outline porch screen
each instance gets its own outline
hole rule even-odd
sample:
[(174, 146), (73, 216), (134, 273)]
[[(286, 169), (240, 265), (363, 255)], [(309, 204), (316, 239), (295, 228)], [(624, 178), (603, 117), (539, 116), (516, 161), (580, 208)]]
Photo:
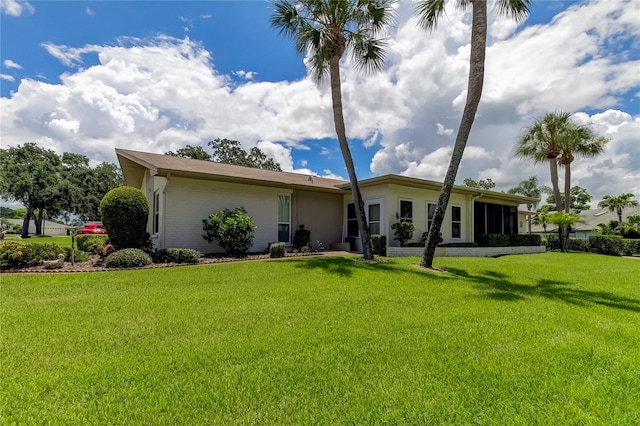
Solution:
[(278, 195), (278, 242), (290, 242), (290, 195)]

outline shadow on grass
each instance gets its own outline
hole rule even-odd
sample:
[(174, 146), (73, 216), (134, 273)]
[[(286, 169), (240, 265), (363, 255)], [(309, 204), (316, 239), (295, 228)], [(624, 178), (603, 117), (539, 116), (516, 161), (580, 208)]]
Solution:
[(478, 289), (483, 290), (483, 296), (492, 300), (511, 301), (523, 300), (529, 297), (541, 297), (554, 300), (559, 300), (577, 306), (601, 305), (613, 308), (640, 312), (640, 300), (626, 297), (622, 297), (610, 292), (600, 292), (576, 289), (571, 287), (575, 283), (543, 279), (538, 280), (535, 285), (518, 284), (513, 282), (504, 274), (493, 271), (483, 271), (476, 275), (472, 275), (462, 269), (448, 268), (448, 271), (456, 275), (473, 281)]

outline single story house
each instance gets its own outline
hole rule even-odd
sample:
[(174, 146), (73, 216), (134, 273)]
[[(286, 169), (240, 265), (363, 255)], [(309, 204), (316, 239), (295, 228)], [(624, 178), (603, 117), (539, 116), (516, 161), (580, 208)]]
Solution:
[[(579, 222), (573, 226), (570, 237), (575, 238), (587, 238), (592, 235), (596, 235), (599, 229), (598, 224), (608, 224), (612, 221), (619, 222), (617, 212), (607, 209), (597, 208), (593, 209), (582, 210), (579, 214)], [(633, 206), (622, 209), (622, 220), (627, 221), (630, 216), (640, 216), (640, 206)], [(543, 225), (532, 225), (533, 232), (538, 233), (545, 233)], [(557, 232), (557, 226), (552, 224), (547, 224), (546, 233)]]
[[(321, 242), (324, 247), (344, 247), (344, 241), (351, 241), (356, 250), (362, 250), (349, 182), (300, 174), (265, 170), (123, 149), (115, 149), (126, 185), (141, 189), (148, 199), (150, 207), (148, 228), (155, 249), (174, 247), (192, 248), (204, 253), (221, 252), (216, 243), (209, 243), (203, 238), (202, 221), (211, 214), (225, 208), (244, 207), (257, 225), (252, 252), (265, 251), (271, 242), (291, 243), (294, 232), (301, 225), (311, 232), (312, 247)], [(396, 175), (386, 175), (361, 180), (360, 185), (371, 233), (387, 236), (388, 246), (398, 246), (391, 225), (398, 221), (412, 221), (415, 225), (414, 241), (418, 242), (431, 223), (442, 184), (434, 181)], [(474, 242), (480, 234), (491, 233), (518, 234), (518, 205), (539, 200), (526, 197), (455, 185), (442, 227), (443, 242)]]

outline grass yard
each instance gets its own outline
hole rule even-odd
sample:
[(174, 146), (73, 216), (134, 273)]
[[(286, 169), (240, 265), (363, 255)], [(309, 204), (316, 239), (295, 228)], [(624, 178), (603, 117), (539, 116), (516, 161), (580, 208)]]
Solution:
[(640, 425), (640, 260), (579, 253), (549, 253), (495, 258), (439, 258), (436, 264), (451, 271), (437, 274), (417, 268), (418, 258), (394, 258), (385, 263), (367, 264), (347, 258), (310, 257), (287, 260), (80, 274), (0, 275), (1, 343), (0, 424), (335, 424)]
[(16, 238), (18, 237), (11, 235), (9, 239), (18, 239), (18, 240), (34, 244), (56, 244), (62, 248), (71, 248), (71, 236), (32, 236), (27, 239)]

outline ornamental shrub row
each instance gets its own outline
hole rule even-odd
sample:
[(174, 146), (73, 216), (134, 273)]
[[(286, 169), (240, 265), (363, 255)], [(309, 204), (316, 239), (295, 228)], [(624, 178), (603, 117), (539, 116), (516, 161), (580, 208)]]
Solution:
[(177, 248), (168, 248), (157, 251), (153, 258), (154, 263), (163, 263), (194, 264), (199, 263), (202, 254), (198, 251), (193, 249)]
[(110, 241), (108, 235), (98, 235), (86, 234), (82, 234), (75, 237), (77, 249), (86, 252), (91, 252), (95, 251), (93, 244), (97, 245), (96, 247), (103, 250)]
[(142, 267), (152, 263), (151, 257), (141, 249), (131, 248), (127, 248), (118, 250), (108, 255), (105, 259), (103, 265), (108, 268), (123, 268)]
[[(569, 241), (569, 250), (589, 252), (600, 254), (618, 256), (630, 256), (636, 254), (640, 254), (640, 239), (625, 239), (621, 236), (617, 235), (596, 235), (590, 236), (586, 239), (582, 238), (571, 238)], [(546, 237), (547, 241), (546, 245), (548, 250), (560, 249), (557, 234), (548, 234)]]
[(0, 267), (4, 269), (30, 267), (38, 265), (46, 260), (53, 260), (57, 258), (58, 254), (66, 252), (55, 244), (33, 244), (21, 241), (11, 240), (0, 242)]
[(284, 242), (281, 242), (277, 243), (272, 243), (269, 245), (269, 249), (270, 257), (273, 258), (281, 258), (285, 256), (285, 244)]
[(383, 235), (376, 234), (372, 234), (371, 237), (372, 246), (373, 250), (373, 254), (376, 255), (386, 256), (387, 237)]

